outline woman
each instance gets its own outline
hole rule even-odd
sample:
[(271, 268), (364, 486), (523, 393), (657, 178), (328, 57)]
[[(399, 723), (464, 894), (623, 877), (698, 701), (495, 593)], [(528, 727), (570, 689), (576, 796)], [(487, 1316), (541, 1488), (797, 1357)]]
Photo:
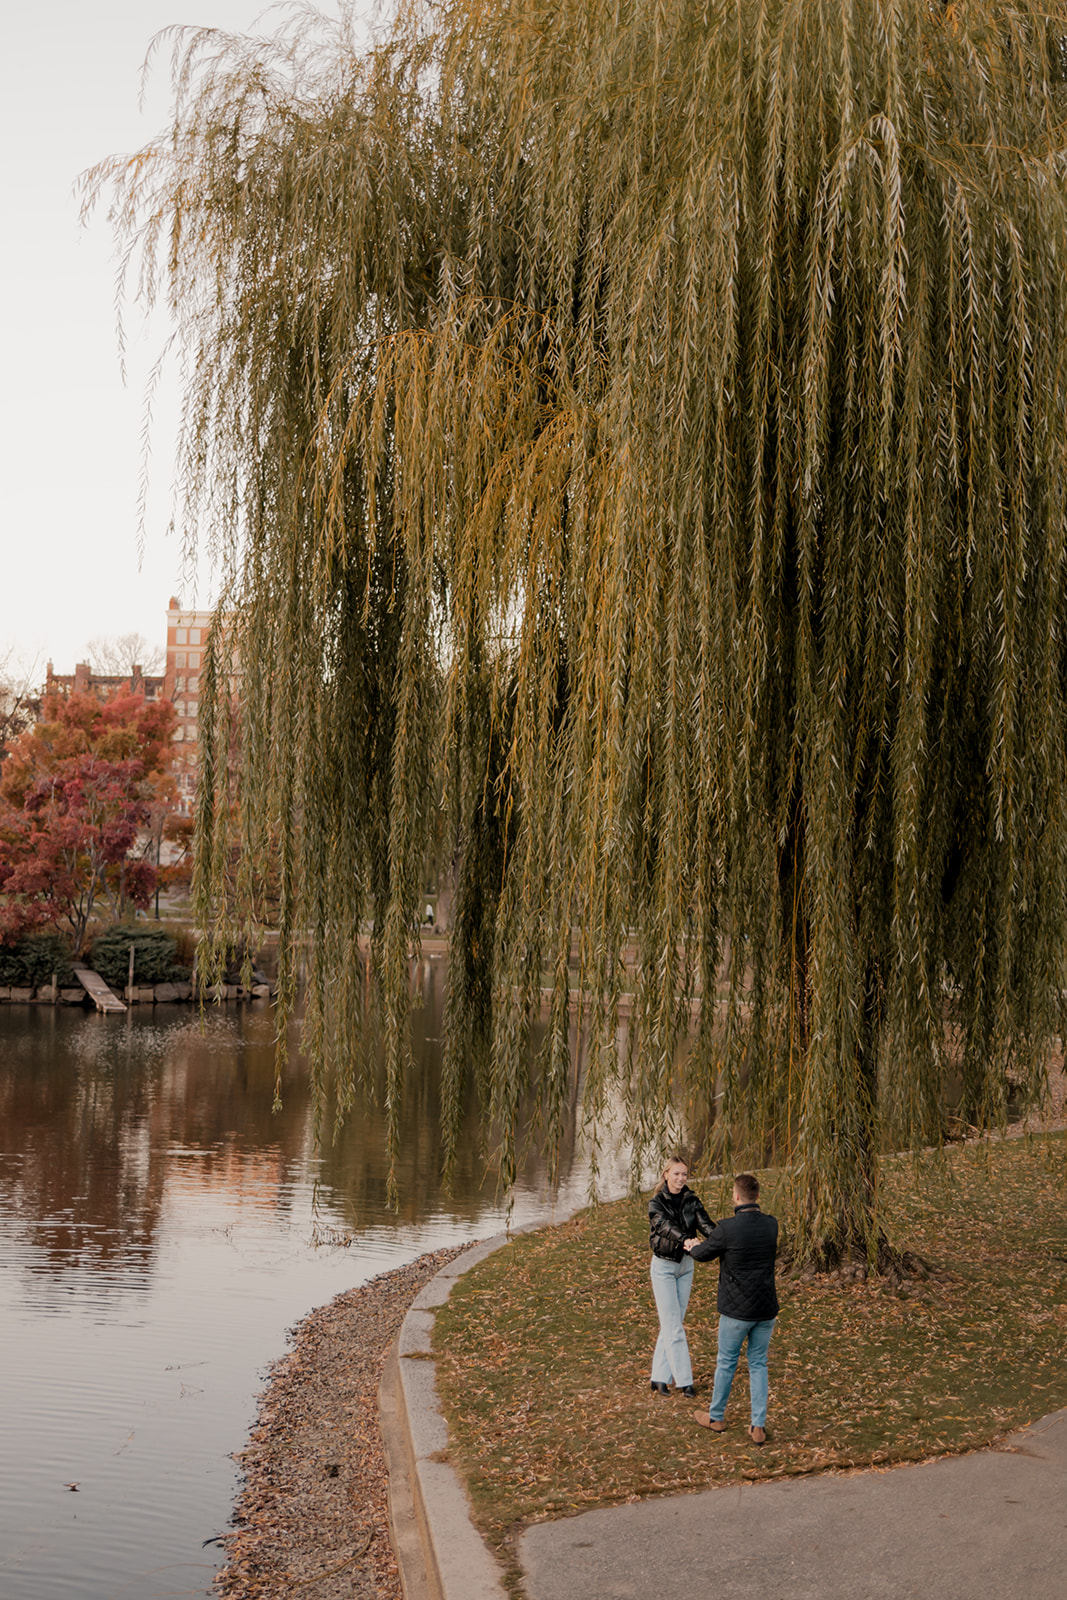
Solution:
[(649, 1205), (652, 1288), (659, 1317), (660, 1329), (653, 1357), (650, 1388), (660, 1396), (669, 1395), (672, 1376), (677, 1391), (689, 1397), (696, 1395), (684, 1322), (690, 1295), (694, 1265), (685, 1248), (708, 1236), (715, 1227), (696, 1194), (687, 1187), (689, 1171), (687, 1161), (677, 1154), (668, 1159)]

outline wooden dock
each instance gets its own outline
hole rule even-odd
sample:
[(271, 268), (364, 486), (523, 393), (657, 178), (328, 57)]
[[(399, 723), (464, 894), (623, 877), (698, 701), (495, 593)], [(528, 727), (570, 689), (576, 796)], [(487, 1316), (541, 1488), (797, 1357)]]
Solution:
[(98, 974), (82, 966), (75, 965), (73, 969), (78, 981), (94, 1002), (98, 1011), (105, 1012), (125, 1012), (127, 1008), (124, 1002), (118, 998)]

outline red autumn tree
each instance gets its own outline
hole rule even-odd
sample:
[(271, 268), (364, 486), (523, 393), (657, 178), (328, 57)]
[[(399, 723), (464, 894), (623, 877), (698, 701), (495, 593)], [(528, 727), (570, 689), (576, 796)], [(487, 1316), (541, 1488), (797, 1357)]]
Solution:
[(146, 702), (141, 696), (122, 696), (102, 704), (86, 694), (49, 698), (42, 719), (17, 742), (5, 763), (0, 788), (0, 938), (13, 938), (44, 923), (64, 926), (71, 934), (75, 956), (80, 954), (91, 919), (104, 904), (117, 917), (130, 905), (145, 909), (156, 886), (157, 867), (140, 848), (155, 811), (168, 804), (173, 785), (167, 769), (175, 713), (168, 702)]

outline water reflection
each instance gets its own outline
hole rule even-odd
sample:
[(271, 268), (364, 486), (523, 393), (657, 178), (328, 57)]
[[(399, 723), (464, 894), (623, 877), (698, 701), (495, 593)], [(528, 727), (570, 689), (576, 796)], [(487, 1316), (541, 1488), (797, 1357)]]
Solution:
[(291, 1162), (307, 1153), (307, 1090), (298, 1062), (288, 1073), (289, 1113), (272, 1116), (274, 1065), (269, 1021), (211, 1015), (202, 1031), (185, 1010), (158, 1008), (150, 1021), (134, 1014), (124, 1019), (27, 1007), (21, 1020), (13, 1010), (1, 1019), (4, 1061), (0, 1079), (0, 1200), (9, 1230), (34, 1247), (22, 1263), (31, 1272), (57, 1273), (126, 1266), (135, 1285), (146, 1286), (146, 1265), (155, 1252), (168, 1173), (183, 1153), (194, 1153), (205, 1185), (240, 1184), (242, 1165), (250, 1158), (258, 1187), (268, 1165), (278, 1180)]
[[(355, 1110), (331, 1146), (316, 1157), (305, 1063), (294, 1049), (283, 1082), (283, 1110), (274, 1113), (273, 1017), (266, 1008), (215, 1010), (202, 1028), (186, 1007), (146, 1009), (118, 1018), (54, 1008), (0, 1007), (0, 1412), (0, 1595), (9, 1600), (102, 1600), (113, 1595), (206, 1594), (214, 1564), (200, 1546), (226, 1524), (236, 1482), (230, 1457), (244, 1442), (263, 1368), (284, 1350), (286, 1328), (333, 1294), (437, 1245), (497, 1231), (503, 1218), (491, 1183), (483, 1185), (472, 1121), (452, 1195), (440, 1192), (437, 1100), (441, 967), (434, 962), (424, 975), (427, 1005), (415, 1021), (416, 1071), (404, 1102), (400, 1215), (386, 1210), (382, 1114)], [(552, 1213), (534, 1160), (516, 1200), (517, 1223)], [(565, 1203), (581, 1199), (586, 1175), (567, 1150), (562, 1171)]]
[[(411, 1014), (412, 1051), (419, 1070), (405, 1083), (400, 1115), (400, 1144), (397, 1167), (400, 1222), (424, 1218), (446, 1203), (439, 1184), (444, 1150), (440, 1127), (440, 1031), (444, 1006), (444, 962), (431, 959), (422, 961), (417, 981), (425, 1003)], [(353, 1111), (339, 1129), (328, 1126), (322, 1154), (322, 1181), (333, 1189), (350, 1225), (357, 1228), (384, 1203), (388, 1173), (385, 1114), (381, 1107), (371, 1103)], [(487, 1170), (485, 1145), (472, 1086), (468, 1087), (453, 1181), (447, 1204), (454, 1215), (474, 1219), (488, 1206), (502, 1204), (493, 1168)], [(524, 1164), (523, 1186), (526, 1193), (544, 1193), (548, 1183), (547, 1166), (535, 1141), (530, 1143)], [(560, 1171), (565, 1181), (574, 1170), (578, 1094), (575, 1088), (561, 1143)], [(543, 1031), (534, 1026), (533, 1047), (538, 1048)]]

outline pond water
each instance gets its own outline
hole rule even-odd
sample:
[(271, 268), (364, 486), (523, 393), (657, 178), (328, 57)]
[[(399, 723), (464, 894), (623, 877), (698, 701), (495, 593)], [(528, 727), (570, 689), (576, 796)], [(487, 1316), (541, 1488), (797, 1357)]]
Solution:
[[(143, 1007), (120, 1017), (49, 1007), (0, 1008), (0, 1600), (136, 1600), (209, 1594), (238, 1482), (232, 1455), (243, 1447), (267, 1367), (286, 1349), (286, 1332), (311, 1308), (430, 1249), (500, 1231), (505, 1213), (475, 1154), (475, 1138), (450, 1197), (438, 1185), (437, 1044), (443, 962), (424, 963), (425, 1009), (415, 1015), (415, 1077), (405, 1100), (400, 1213), (387, 1210), (381, 1117), (355, 1112), (333, 1145), (316, 1155), (305, 1064), (295, 1048), (284, 1081), (282, 1110), (274, 1114), (273, 1020), (265, 1004), (212, 1010), (203, 1028), (189, 1007)], [(560, 1190), (551, 1196), (534, 1159), (517, 1193), (513, 1223), (546, 1219), (584, 1199), (587, 1175), (572, 1146), (564, 1154)], [(623, 1183), (622, 1167), (601, 1174), (601, 1187)]]

